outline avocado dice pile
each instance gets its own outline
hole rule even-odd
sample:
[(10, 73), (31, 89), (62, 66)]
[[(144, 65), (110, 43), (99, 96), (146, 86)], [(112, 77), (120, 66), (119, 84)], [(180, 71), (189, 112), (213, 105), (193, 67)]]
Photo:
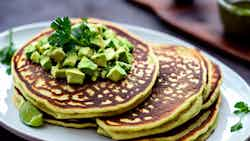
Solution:
[[(59, 36), (61, 32), (58, 28), (52, 28), (56, 30), (48, 37), (44, 37), (38, 41), (34, 42), (29, 46), (25, 48), (26, 57), (34, 63), (38, 64), (44, 69), (50, 72), (53, 77), (56, 78), (64, 79), (70, 84), (82, 84), (88, 81), (96, 81), (100, 78), (101, 79), (108, 79), (112, 81), (116, 82), (126, 77), (131, 69), (133, 59), (132, 52), (134, 47), (127, 39), (122, 37), (118, 35), (111, 29), (101, 24), (96, 24), (88, 23), (86, 19), (83, 19), (82, 23), (68, 27), (66, 27), (67, 24), (62, 22), (67, 21), (67, 19), (60, 19), (62, 25), (59, 26), (66, 28), (60, 30), (66, 30), (68, 35)], [(57, 20), (57, 24), (61, 24)]]

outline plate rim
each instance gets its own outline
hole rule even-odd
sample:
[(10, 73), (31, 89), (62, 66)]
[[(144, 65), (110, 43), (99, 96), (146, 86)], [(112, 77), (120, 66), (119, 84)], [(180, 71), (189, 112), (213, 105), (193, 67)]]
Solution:
[[(145, 32), (150, 33), (154, 35), (161, 36), (167, 36), (171, 38), (171, 39), (178, 40), (181, 44), (185, 44), (189, 47), (199, 48), (194, 45), (194, 44), (179, 38), (171, 34), (155, 30), (148, 28), (140, 27), (137, 25), (133, 25), (116, 22), (113, 22), (120, 25), (128, 29), (132, 29), (136, 30), (140, 32)], [(0, 38), (6, 37), (7, 36), (10, 29), (12, 29), (13, 33), (23, 31), (32, 29), (37, 28), (45, 28), (49, 26), (50, 22), (51, 21), (41, 21), (43, 22), (38, 22), (27, 24), (25, 24), (18, 26), (5, 30), (0, 33)], [(5, 123), (1, 117), (0, 118), (0, 126), (14, 134), (24, 139), (31, 140), (39, 141), (43, 139), (40, 139), (31, 135), (24, 133), (20, 131), (19, 130), (9, 126)], [(234, 73), (241, 82), (247, 89), (250, 93), (250, 87), (248, 83), (244, 80), (244, 78), (235, 71), (229, 66), (225, 64), (221, 61), (215, 57), (209, 54), (202, 50), (201, 51), (201, 52), (213, 60), (217, 60), (215, 61), (224, 68)]]

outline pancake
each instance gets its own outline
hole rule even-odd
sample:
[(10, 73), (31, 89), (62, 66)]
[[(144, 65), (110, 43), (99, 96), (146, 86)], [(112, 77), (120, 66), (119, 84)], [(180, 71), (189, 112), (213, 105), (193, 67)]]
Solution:
[(212, 106), (205, 110), (203, 110), (195, 117), (184, 124), (168, 132), (147, 137), (135, 140), (138, 141), (189, 141), (193, 140), (202, 141), (207, 139), (213, 131), (215, 128), (217, 124), (218, 114), (221, 100), (221, 96), (219, 96), (219, 97)]
[[(116, 83), (108, 80), (102, 80), (95, 82), (89, 82), (82, 85), (68, 85), (66, 81), (52, 78), (50, 74), (40, 67), (42, 66), (33, 63), (29, 60), (26, 59), (24, 52), (24, 48), (45, 36), (50, 35), (53, 31), (50, 29), (42, 32), (27, 43), (17, 51), (12, 60), (12, 69), (15, 86), (19, 89), (26, 99), (42, 111), (58, 119), (87, 118), (116, 115), (125, 112), (135, 107), (147, 98), (150, 94), (150, 92), (157, 78), (159, 71), (159, 64), (151, 48), (142, 40), (120, 27), (109, 22), (95, 19), (87, 19), (91, 23), (100, 23), (105, 25), (121, 36), (127, 38), (135, 47), (133, 51), (134, 60), (132, 66), (132, 70), (125, 79)], [(80, 19), (76, 19), (71, 22), (75, 24), (80, 22)]]
[(199, 51), (200, 54), (203, 59), (207, 72), (207, 74), (206, 87), (204, 88), (203, 95), (203, 101), (206, 101), (207, 100), (209, 96), (211, 91), (212, 79), (213, 67), (213, 63), (207, 58)]
[(163, 46), (155, 47), (154, 50), (159, 60), (160, 66), (160, 72), (158, 80), (152, 90), (151, 96), (142, 104), (133, 110), (124, 114), (118, 116), (110, 117), (98, 118), (97, 123), (99, 127), (98, 133), (110, 136), (111, 137), (116, 140), (120, 140), (131, 139), (166, 132), (184, 123), (194, 117), (200, 112), (202, 105), (202, 93), (206, 83), (206, 69), (202, 59), (196, 50), (178, 46), (167, 46)]
[(220, 88), (222, 81), (222, 75), (220, 69), (217, 64), (211, 63), (212, 67), (211, 72), (210, 90), (209, 93), (206, 99), (204, 100), (203, 101), (203, 107), (201, 108), (205, 109), (211, 106), (217, 98), (220, 93)]
[[(94, 120), (92, 119), (56, 119), (51, 116), (46, 114), (47, 113), (43, 113), (44, 121), (51, 124), (65, 127), (78, 128), (83, 128), (96, 127), (96, 124)], [(14, 104), (15, 104), (17, 108), (19, 108), (21, 104), (25, 101), (26, 101), (25, 99), (17, 88), (14, 88), (14, 94), (13, 98)]]

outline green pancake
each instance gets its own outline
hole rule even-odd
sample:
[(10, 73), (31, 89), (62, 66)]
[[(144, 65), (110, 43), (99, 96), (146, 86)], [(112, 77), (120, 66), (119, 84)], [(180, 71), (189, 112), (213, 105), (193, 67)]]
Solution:
[(201, 56), (203, 59), (207, 72), (207, 76), (206, 87), (204, 88), (203, 95), (203, 101), (207, 100), (210, 94), (212, 85), (212, 79), (213, 67), (213, 63), (200, 52), (199, 52)]
[(203, 104), (202, 109), (205, 109), (211, 106), (217, 98), (219, 96), (220, 92), (220, 88), (222, 81), (222, 75), (219, 67), (215, 64), (211, 62), (212, 69), (211, 70), (210, 79), (209, 77), (210, 81), (209, 80), (210, 84), (209, 83), (210, 88), (209, 92), (206, 97), (207, 98), (203, 100)]
[[(60, 119), (56, 119), (51, 116), (46, 114), (47, 113), (43, 113), (45, 122), (55, 125), (66, 127), (75, 128), (83, 128), (96, 127), (96, 124), (94, 120), (92, 119)], [(19, 108), (24, 101), (26, 101), (25, 99), (17, 88), (14, 88), (14, 90), (13, 101), (17, 108), (19, 109)]]
[[(88, 22), (93, 23), (100, 23), (105, 25), (120, 36), (124, 37), (128, 40), (135, 46), (132, 54), (134, 58), (131, 71), (125, 79), (116, 83), (106, 80), (102, 80), (94, 82), (89, 82), (82, 85), (70, 85), (64, 80), (55, 79), (51, 77), (50, 73), (41, 68), (41, 66), (33, 63), (25, 57), (24, 50), (27, 46), (40, 39), (51, 34), (53, 32), (50, 28), (36, 36), (17, 51), (12, 60), (12, 72), (15, 85), (18, 88), (25, 98), (42, 111), (58, 119), (87, 118), (116, 115), (125, 112), (135, 107), (147, 98), (157, 78), (159, 71), (159, 66), (158, 61), (149, 45), (131, 33), (125, 30), (120, 27), (109, 22), (95, 19), (88, 19)], [(72, 21), (72, 23), (77, 24), (82, 20), (77, 19)]]
[(162, 133), (177, 127), (189, 120), (198, 114), (202, 107), (202, 92), (206, 85), (206, 69), (202, 59), (196, 50), (178, 46), (167, 46), (163, 46), (155, 47), (154, 50), (159, 60), (160, 66), (160, 72), (158, 80), (154, 86), (150, 97), (144, 101), (145, 102), (133, 110), (118, 116), (99, 118), (97, 119), (98, 129), (98, 133), (107, 135), (116, 140), (121, 140), (132, 139), (140, 137)]
[(220, 95), (219, 97), (212, 106), (205, 110), (202, 110), (197, 116), (180, 126), (168, 132), (155, 135), (139, 139), (135, 140), (138, 141), (192, 141), (197, 140), (201, 141), (206, 140), (215, 128), (217, 124), (217, 122), (219, 110), (221, 99)]

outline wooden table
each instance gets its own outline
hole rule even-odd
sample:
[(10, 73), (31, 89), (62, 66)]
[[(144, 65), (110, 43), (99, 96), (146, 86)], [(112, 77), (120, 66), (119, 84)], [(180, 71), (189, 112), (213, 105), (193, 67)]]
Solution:
[[(221, 51), (215, 50), (208, 46), (202, 44), (198, 41), (186, 36), (182, 36), (182, 33), (177, 33), (167, 25), (161, 21), (153, 14), (149, 12), (143, 10), (128, 2), (119, 0), (1, 0), (0, 5), (0, 30), (1, 32), (15, 26), (37, 22), (51, 20), (57, 16), (84, 17), (95, 17), (114, 21), (138, 26), (148, 28), (167, 33), (171, 34), (177, 37), (192, 43), (201, 49), (207, 52), (223, 62), (237, 72), (250, 84), (250, 64), (243, 62), (225, 54)], [(7, 138), (9, 140), (21, 140), (20, 138), (0, 127), (0, 139)]]

